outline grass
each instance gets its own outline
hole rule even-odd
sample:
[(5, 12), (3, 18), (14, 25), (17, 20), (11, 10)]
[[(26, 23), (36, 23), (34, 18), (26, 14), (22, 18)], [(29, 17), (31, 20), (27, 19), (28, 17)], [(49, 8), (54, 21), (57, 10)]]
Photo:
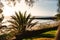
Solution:
[(55, 35), (57, 30), (52, 30), (54, 31), (51, 31), (43, 33), (44, 34), (54, 34)]
[(56, 36), (56, 34), (57, 30), (52, 30), (54, 31), (51, 31), (43, 33), (43, 35), (47, 35), (45, 37), (49, 36), (51, 38), (52, 35), (52, 38)]
[(40, 35), (35, 36), (35, 37), (24, 39), (22, 40), (54, 40), (54, 39), (56, 35), (57, 30), (53, 30), (53, 31), (46, 32)]

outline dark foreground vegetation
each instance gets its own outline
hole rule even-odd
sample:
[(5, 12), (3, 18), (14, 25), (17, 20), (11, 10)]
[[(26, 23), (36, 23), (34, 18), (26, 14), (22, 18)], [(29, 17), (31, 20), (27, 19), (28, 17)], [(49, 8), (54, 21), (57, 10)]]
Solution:
[(56, 37), (52, 34), (42, 34), (49, 31), (52, 31), (57, 30), (58, 27), (54, 27), (52, 28), (48, 28), (40, 30), (32, 31), (27, 31), (24, 33), (20, 35), (16, 35), (16, 39), (14, 40), (21, 40), (25, 38), (29, 38), (36, 37), (36, 38), (41, 37), (53, 38)]

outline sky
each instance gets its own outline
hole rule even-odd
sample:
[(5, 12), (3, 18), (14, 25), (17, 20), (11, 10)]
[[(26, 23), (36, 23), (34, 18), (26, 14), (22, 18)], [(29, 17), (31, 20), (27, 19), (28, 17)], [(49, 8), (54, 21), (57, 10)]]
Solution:
[[(37, 1), (32, 9), (32, 15), (39, 16), (52, 16), (56, 15), (58, 7), (57, 5), (58, 1), (59, 0), (40, 0), (38, 1)], [(36, 14), (33, 14), (34, 13)]]
[[(53, 16), (57, 14), (57, 9), (58, 9), (57, 5), (58, 1), (57, 3), (58, 0), (38, 0), (34, 3), (33, 7), (29, 8), (24, 2), (24, 0), (21, 0), (20, 4), (17, 3), (15, 7), (11, 4), (9, 5), (6, 4), (8, 3), (3, 1), (1, 2), (5, 5), (4, 6), (3, 12), (4, 16), (9, 16), (13, 15), (15, 11), (19, 12), (17, 11), (25, 12), (27, 9), (27, 14), (31, 13), (32, 16)], [(11, 6), (12, 6), (12, 7), (11, 8)]]
[[(22, 0), (20, 4), (17, 3), (15, 7), (14, 8), (13, 4), (11, 4), (7, 5), (8, 2), (6, 2), (3, 0), (2, 2), (4, 6), (2, 9), (3, 9), (3, 15), (8, 17), (9, 19), (8, 15), (9, 16), (13, 15), (15, 11), (18, 12), (19, 11), (23, 12), (27, 10), (28, 12), (26, 13), (30, 13), (34, 16), (54, 16), (57, 12), (57, 7), (58, 9), (57, 4), (57, 0), (42, 0), (36, 1), (33, 7), (29, 9), (29, 7), (25, 4), (23, 0)], [(9, 25), (9, 23), (5, 23), (5, 25)], [(41, 22), (40, 19), (39, 22)], [(6, 17), (5, 19), (7, 20)], [(5, 21), (5, 20), (4, 19), (4, 21)], [(36, 20), (35, 19), (35, 21), (36, 21)], [(42, 21), (43, 23), (43, 20)], [(33, 22), (34, 22), (34, 21), (33, 20)], [(45, 20), (45, 22), (46, 22), (46, 21)], [(2, 23), (2, 25), (3, 25), (3, 24)]]
[[(15, 11), (18, 12), (18, 11), (25, 12), (27, 9), (27, 14), (31, 13), (32, 16), (53, 16), (57, 14), (57, 8), (58, 10), (57, 3), (58, 3), (57, 0), (40, 0), (35, 2), (33, 6), (34, 7), (28, 8), (30, 7), (26, 5), (23, 0), (22, 0), (19, 5), (18, 2), (14, 8), (13, 4), (11, 4), (7, 5), (7, 2), (3, 1), (1, 2), (4, 4), (3, 11), (3, 15), (7, 17), (8, 18), (10, 18), (6, 16), (10, 16), (16, 14), (14, 13)], [(4, 21), (7, 20), (6, 17)], [(40, 19), (39, 21), (41, 22)], [(36, 20), (35, 19), (35, 21), (36, 21)], [(43, 20), (42, 21), (43, 23)], [(46, 22), (46, 21), (45, 20), (45, 22)]]

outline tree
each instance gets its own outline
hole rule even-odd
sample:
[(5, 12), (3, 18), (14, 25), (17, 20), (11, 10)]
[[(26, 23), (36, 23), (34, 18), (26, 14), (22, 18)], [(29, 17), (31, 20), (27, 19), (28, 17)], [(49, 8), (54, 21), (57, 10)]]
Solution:
[[(56, 15), (58, 20), (60, 20), (60, 0), (58, 0), (58, 11), (57, 9), (58, 13), (57, 15)], [(59, 23), (58, 32), (56, 38), (56, 40), (60, 40), (60, 21)]]
[(60, 0), (58, 0), (58, 10), (57, 10), (59, 14), (60, 12)]
[(33, 6), (34, 0), (25, 0), (26, 4), (30, 6)]
[(4, 10), (0, 9), (0, 28), (2, 28), (2, 22), (4, 18), (3, 14), (2, 13), (3, 11)]
[[(9, 2), (7, 3), (8, 5), (11, 4), (11, 1), (14, 6), (15, 6), (17, 2), (20, 3), (20, 1), (22, 1), (22, 0), (6, 0), (5, 1), (7, 1)], [(29, 6), (33, 6), (33, 4), (35, 0), (24, 0), (23, 1), (25, 1), (25, 3)], [(4, 1), (5, 0), (3, 0), (0, 1)]]
[[(30, 28), (36, 25), (37, 23), (38, 22), (32, 23), (31, 23), (34, 19), (34, 17), (30, 17), (32, 16), (30, 14), (26, 15), (26, 11), (24, 14), (20, 12), (19, 13), (15, 13), (15, 16), (11, 16), (14, 21), (8, 20), (10, 21), (7, 21), (11, 23), (15, 25), (13, 25), (16, 29), (17, 27), (18, 32), (18, 36), (19, 35), (23, 33), (25, 33), (26, 29), (26, 28)], [(33, 19), (28, 19), (31, 18)]]
[(4, 18), (3, 13), (2, 15), (3, 10), (1, 8), (0, 11), (0, 24)]
[(60, 0), (58, 0), (58, 11), (57, 9), (58, 14), (55, 15), (57, 18), (58, 21), (60, 18)]

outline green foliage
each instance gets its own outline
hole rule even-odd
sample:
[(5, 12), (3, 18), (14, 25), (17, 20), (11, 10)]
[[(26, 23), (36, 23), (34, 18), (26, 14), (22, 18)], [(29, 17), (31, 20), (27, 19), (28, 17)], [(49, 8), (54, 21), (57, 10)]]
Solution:
[[(35, 0), (24, 0), (22, 1), (25, 1), (26, 5), (31, 6), (32, 7)], [(11, 1), (14, 6), (16, 5), (16, 1), (17, 1), (19, 4), (22, 0), (7, 0), (7, 1), (11, 3)]]
[(60, 14), (59, 13), (55, 15), (57, 18), (57, 20), (60, 20)]
[[(30, 38), (26, 38), (22, 40), (28, 40), (29, 39), (29, 40), (34, 40), (34, 39), (37, 40), (37, 39), (40, 40), (40, 38), (42, 38), (41, 40), (42, 40), (43, 38), (55, 38), (56, 37), (57, 30), (49, 31), (36, 36)], [(45, 39), (45, 40), (49, 40), (49, 39)], [(50, 39), (50, 40), (52, 40), (52, 39)]]
[(0, 23), (3, 21), (4, 17), (4, 16), (0, 14), (2, 17), (0, 19)]
[(12, 33), (7, 34), (6, 39), (9, 40), (13, 39), (15, 36), (14, 32)]
[(6, 40), (6, 36), (8, 35), (4, 34), (2, 35), (0, 35), (0, 40)]
[[(26, 31), (26, 28), (30, 28), (36, 25), (37, 23), (38, 22), (32, 23), (31, 23), (34, 19), (35, 18), (30, 16), (32, 15), (30, 14), (27, 15), (25, 11), (25, 13), (18, 12), (20, 13), (15, 13), (15, 15), (13, 16), (11, 16), (14, 21), (11, 20), (7, 21), (15, 25), (15, 28), (17, 28), (20, 34), (20, 31), (22, 33)], [(28, 19), (31, 18), (33, 19)]]
[(0, 40), (10, 40), (15, 36), (11, 33), (7, 34), (0, 35)]
[(51, 30), (53, 31), (49, 31), (42, 34), (43, 37), (52, 38), (56, 37), (57, 30)]
[(58, 0), (58, 11), (57, 9), (58, 14), (54, 15), (57, 17), (57, 20), (60, 20), (60, 0)]
[(4, 10), (0, 9), (0, 13), (4, 12), (2, 11)]
[(26, 4), (30, 6), (33, 6), (34, 0), (25, 0)]
[(59, 14), (60, 12), (60, 0), (58, 0), (58, 10), (57, 10)]

